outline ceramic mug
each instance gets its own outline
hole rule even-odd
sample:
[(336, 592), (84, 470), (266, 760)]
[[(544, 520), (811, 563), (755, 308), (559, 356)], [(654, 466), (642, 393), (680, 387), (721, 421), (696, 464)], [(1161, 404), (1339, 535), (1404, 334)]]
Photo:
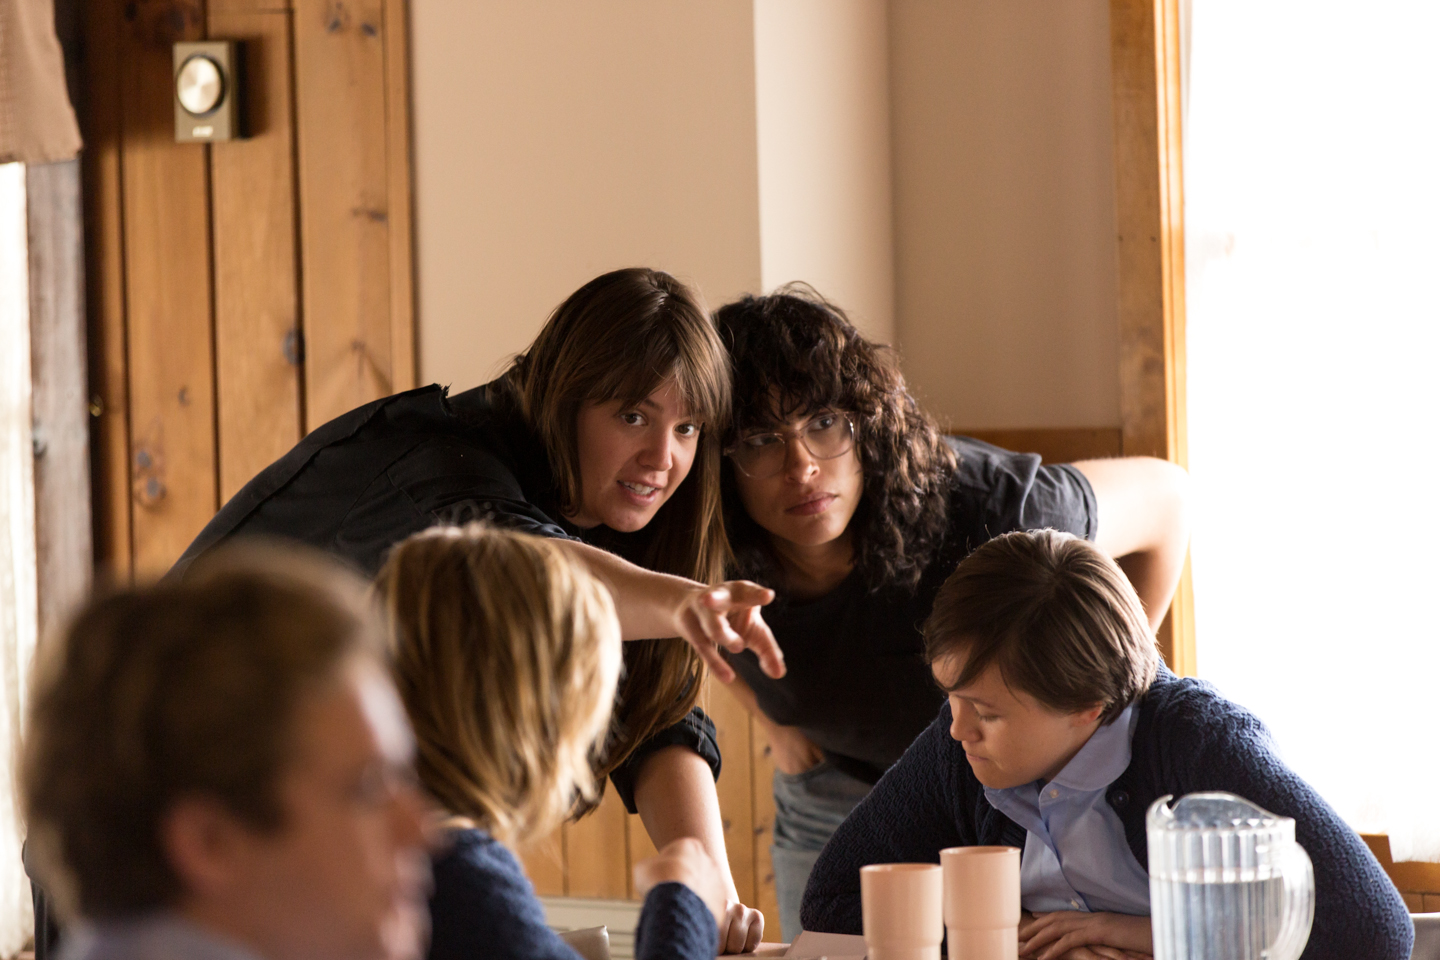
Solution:
[(1018, 927), (1021, 916), (1020, 889), (1020, 849), (1013, 847), (997, 846), (950, 847), (940, 852), (944, 881), (943, 909), (949, 960), (1016, 960), (1018, 953)]
[(900, 863), (870, 865), (861, 868), (861, 886), (863, 929), (869, 960), (939, 960), (939, 947), (943, 938), (942, 871), (938, 864)]

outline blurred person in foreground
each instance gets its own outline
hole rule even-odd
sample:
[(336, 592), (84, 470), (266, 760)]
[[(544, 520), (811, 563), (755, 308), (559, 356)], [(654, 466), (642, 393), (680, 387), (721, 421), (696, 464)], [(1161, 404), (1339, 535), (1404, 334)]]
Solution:
[(196, 564), (187, 580), (121, 591), (92, 600), (42, 651), (33, 684), (19, 786), (36, 868), (76, 932), (61, 947), (64, 960), (204, 958), (208, 960), (409, 960), (423, 949), (429, 876), (423, 800), (412, 775), (413, 742), (402, 707), (381, 661), (382, 635), (359, 580), (312, 556), (252, 545), (224, 549)]
[[(579, 557), (552, 539), (473, 524), (420, 532), (398, 545), (375, 581), (389, 614), (395, 680), (417, 735), (419, 777), (447, 814), (448, 849), (434, 861), (435, 889), (430, 905), (433, 929), (429, 960), (578, 960), (578, 955), (546, 925), (544, 912), (513, 851), (545, 836), (578, 809), (594, 808), (605, 783), (601, 761), (622, 666), (621, 629), (610, 592)], [(752, 951), (760, 939), (760, 925), (725, 924), (727, 875), (698, 839), (682, 837), (665, 844), (656, 856), (635, 865), (635, 886), (645, 902), (635, 934), (636, 960), (711, 960), (718, 952)]]

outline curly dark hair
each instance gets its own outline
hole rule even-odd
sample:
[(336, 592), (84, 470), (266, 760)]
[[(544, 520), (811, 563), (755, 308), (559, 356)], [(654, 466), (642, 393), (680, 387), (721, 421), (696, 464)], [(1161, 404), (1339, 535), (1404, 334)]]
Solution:
[[(731, 356), (735, 373), (734, 406), (727, 446), (743, 435), (813, 411), (831, 410), (852, 416), (863, 475), (863, 494), (850, 526), (854, 540), (855, 564), (871, 591), (894, 587), (913, 591), (946, 533), (950, 484), (957, 462), (934, 420), (923, 411), (907, 389), (893, 350), (863, 338), (840, 308), (822, 298), (806, 284), (791, 284), (766, 297), (747, 296), (716, 311), (715, 322)], [(722, 489), (727, 530), (742, 575), (772, 580), (777, 561), (768, 536), (741, 506), (732, 470), (723, 470)]]

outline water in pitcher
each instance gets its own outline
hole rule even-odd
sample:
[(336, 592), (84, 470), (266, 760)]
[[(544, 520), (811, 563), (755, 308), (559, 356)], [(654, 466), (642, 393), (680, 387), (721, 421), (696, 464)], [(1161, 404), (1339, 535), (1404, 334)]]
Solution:
[(1165, 942), (1164, 957), (1176, 960), (1268, 960), (1267, 951), (1278, 938), (1284, 918), (1285, 892), (1283, 879), (1242, 882), (1189, 882), (1173, 879), (1158, 880), (1151, 877), (1152, 934), (1157, 957), (1162, 955), (1160, 944)]
[(1294, 840), (1294, 820), (1276, 816), (1237, 796), (1221, 793), (1190, 794), (1169, 808), (1166, 796), (1152, 805), (1147, 815), (1152, 927), (1155, 960), (1295, 960), (1303, 950), (1313, 917), (1313, 873), (1309, 858)]

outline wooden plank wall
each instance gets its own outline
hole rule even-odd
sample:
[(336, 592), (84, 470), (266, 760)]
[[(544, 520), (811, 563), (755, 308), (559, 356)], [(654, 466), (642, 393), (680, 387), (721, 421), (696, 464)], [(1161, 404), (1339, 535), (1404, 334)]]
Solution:
[[(309, 430), (355, 405), (414, 385), (409, 143), (405, 0), (94, 0), (87, 9), (85, 137), (97, 554), (103, 569), (120, 577), (163, 573), (228, 496)], [(248, 139), (212, 145), (174, 143), (171, 82), (173, 42), (200, 39), (244, 40)]]
[[(1188, 466), (1185, 401), (1184, 215), (1179, 0), (1111, 0), (1112, 99), (1116, 177), (1117, 252), (1121, 341), (1120, 380), (1123, 454), (1155, 456)], [(1196, 666), (1192, 583), (1188, 557), (1170, 611), (1156, 635), (1167, 663), (1180, 675), (1194, 675)]]

